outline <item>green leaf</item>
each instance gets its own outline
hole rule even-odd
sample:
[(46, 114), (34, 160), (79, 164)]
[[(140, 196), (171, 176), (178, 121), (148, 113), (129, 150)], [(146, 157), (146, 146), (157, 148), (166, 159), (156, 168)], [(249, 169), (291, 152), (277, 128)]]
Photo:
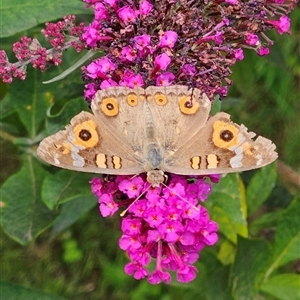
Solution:
[(273, 211), (269, 213), (266, 213), (260, 216), (250, 223), (249, 227), (249, 231), (251, 236), (257, 236), (261, 230), (264, 230), (268, 228), (275, 228), (277, 224), (278, 220), (281, 217), (282, 211), (280, 210), (276, 211)]
[(271, 295), (277, 299), (284, 300), (288, 299), (291, 300), (299, 300), (300, 298), (300, 275), (298, 274), (281, 274), (279, 275), (273, 276), (266, 281), (261, 287), (261, 291), (263, 291)]
[(250, 215), (255, 212), (258, 208), (268, 197), (272, 191), (276, 183), (277, 174), (276, 169), (276, 163), (274, 163), (269, 165), (258, 170), (253, 177), (250, 182), (246, 190), (246, 198), (248, 210), (248, 214)]
[(71, 201), (67, 202), (62, 205), (61, 213), (60, 214), (56, 219), (53, 225), (52, 233), (52, 237), (57, 235), (64, 230), (70, 226), (74, 223), (86, 213), (94, 207), (95, 207), (97, 203), (97, 198), (93, 195), (88, 195), (86, 196), (79, 196)]
[(300, 258), (300, 217), (299, 219), (300, 211), (300, 201), (296, 198), (286, 210), (282, 214), (278, 222), (277, 229), (275, 234), (274, 251), (272, 262), (264, 278), (266, 278), (276, 269), (280, 266), (284, 265), (292, 261)]
[[(10, 94), (8, 92), (0, 101), (0, 119), (2, 119), (12, 114), (14, 111), (13, 105), (10, 98)], [(2, 88), (1, 86), (0, 88)]]
[(246, 237), (248, 235), (246, 217), (246, 210), (245, 193), (243, 184), (238, 174), (229, 174), (222, 178), (219, 184), (213, 186), (213, 190), (208, 201), (204, 204), (209, 207), (211, 218), (216, 221), (219, 225), (220, 231), (229, 239), (234, 243), (236, 243), (237, 235), (238, 234)]
[(90, 50), (86, 53), (86, 54), (79, 59), (79, 60), (66, 70), (57, 76), (49, 80), (43, 82), (43, 84), (47, 84), (62, 80), (63, 79), (73, 72), (75, 70), (85, 63), (86, 61), (90, 60), (90, 58), (96, 54), (97, 54), (97, 52)]
[[(202, 275), (203, 271), (198, 273), (197, 278), (200, 277), (200, 280), (198, 281), (198, 285), (203, 285), (205, 280), (206, 285), (205, 288), (205, 298), (203, 299), (210, 300), (229, 300), (233, 299), (230, 293), (228, 286), (229, 271), (229, 267), (225, 267), (217, 258), (213, 252), (209, 249), (205, 249), (201, 254), (200, 262), (205, 265), (206, 273)], [(201, 281), (201, 276), (204, 277)], [(199, 299), (194, 297), (193, 299)]]
[(238, 239), (238, 246), (234, 264), (233, 266), (230, 280), (232, 285), (232, 293), (235, 299), (252, 300), (256, 297), (266, 269), (268, 261), (271, 256), (271, 248), (268, 242), (264, 240), (251, 240), (240, 237)]
[(37, 163), (33, 159), (30, 155), (26, 155), (23, 160), (23, 165), (20, 171), (16, 174), (10, 177), (3, 185), (0, 190), (2, 211), (1, 212), (1, 223), (4, 229), (10, 236), (21, 244), (27, 244), (31, 241), (43, 231), (50, 226), (54, 216), (53, 212), (49, 211), (42, 201), (40, 196), (41, 192), (42, 181), (46, 173), (42, 167)]
[(45, 293), (45, 292), (40, 291), (29, 288), (14, 284), (6, 282), (0, 281), (0, 283), (1, 299), (10, 300), (59, 300), (63, 300), (66, 298), (63, 298)]
[(46, 124), (46, 128), (47, 134), (52, 134), (60, 130), (70, 123), (71, 118), (82, 111), (83, 110), (87, 111), (88, 107), (87, 102), (84, 101), (82, 97), (78, 97), (65, 103), (62, 108), (56, 113), (52, 113), (53, 109), (49, 110), (47, 115)]
[(46, 86), (41, 84), (40, 80), (42, 76), (38, 70), (33, 70), (30, 68), (27, 73), (27, 77), (25, 82), (20, 81), (16, 80), (11, 84), (10, 89), (10, 98), (12, 103), (28, 133), (29, 136), (33, 141), (38, 133), (38, 129), (45, 117), (45, 112), (50, 105), (53, 96)]
[(91, 191), (90, 186), (88, 182), (92, 178), (92, 174), (77, 172), (66, 170), (60, 170), (54, 174), (49, 174), (45, 179), (42, 186), (42, 198), (47, 207), (52, 210), (60, 204), (68, 201), (77, 197), (81, 195), (91, 195)]
[(211, 113), (210, 113), (212, 116), (221, 111), (222, 101), (218, 99), (215, 99), (212, 104), (211, 111)]
[(63, 242), (64, 253), (63, 254), (63, 259), (65, 262), (70, 264), (73, 263), (77, 262), (81, 260), (83, 256), (83, 252), (82, 251), (78, 245), (77, 241), (74, 239), (69, 238)]
[(78, 0), (69, 0), (64, 2), (57, 0), (45, 0), (41, 1), (37, 0), (16, 0), (12, 1), (8, 0), (1, 0), (1, 32), (0, 37), (6, 37), (31, 28), (43, 23), (52, 21), (57, 19), (61, 19), (64, 15), (75, 14), (85, 14), (89, 13), (89, 10), (85, 9), (85, 3)]
[(225, 241), (221, 243), (219, 253), (218, 251), (218, 256), (217, 256), (220, 262), (221, 261), (224, 265), (228, 265), (232, 263), (233, 263), (235, 255), (235, 248), (233, 244), (227, 240), (225, 240)]

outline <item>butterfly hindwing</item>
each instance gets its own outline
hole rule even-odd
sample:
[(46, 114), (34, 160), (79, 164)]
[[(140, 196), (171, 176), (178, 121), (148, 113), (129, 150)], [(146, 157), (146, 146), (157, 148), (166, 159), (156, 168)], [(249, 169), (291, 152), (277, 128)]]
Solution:
[(254, 140), (256, 134), (247, 131), (247, 128), (243, 125), (238, 125), (232, 122), (229, 115), (225, 113), (219, 113), (209, 119), (204, 127), (200, 129), (198, 133), (182, 147), (171, 156), (166, 158), (166, 171), (178, 174), (188, 175), (190, 174), (199, 175), (238, 172), (258, 168), (266, 165), (274, 161), (278, 157), (275, 151), (275, 146), (272, 141), (263, 137), (259, 136)]

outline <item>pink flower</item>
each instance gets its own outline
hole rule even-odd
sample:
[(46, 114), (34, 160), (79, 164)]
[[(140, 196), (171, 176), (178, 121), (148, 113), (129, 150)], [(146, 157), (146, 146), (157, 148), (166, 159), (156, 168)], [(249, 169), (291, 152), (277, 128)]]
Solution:
[(184, 64), (181, 70), (182, 70), (183, 74), (185, 74), (187, 76), (192, 76), (196, 74), (196, 70), (195, 66), (194, 66), (190, 64)]
[(136, 51), (130, 46), (126, 46), (122, 48), (120, 58), (123, 61), (128, 61), (133, 62), (137, 56)]
[(125, 273), (129, 275), (133, 275), (134, 278), (138, 280), (139, 280), (146, 277), (148, 275), (148, 271), (147, 270), (143, 268), (143, 266), (137, 263), (128, 263), (125, 267), (124, 269)]
[(269, 48), (261, 47), (260, 47), (256, 50), (259, 56), (264, 56), (269, 54), (270, 52)]
[(238, 0), (225, 0), (225, 2), (230, 3), (228, 4), (234, 5), (238, 4)]
[(142, 50), (150, 45), (150, 35), (146, 34), (142, 34), (144, 35), (136, 36), (134, 38), (135, 46), (138, 50)]
[(170, 57), (165, 53), (163, 53), (155, 57), (154, 63), (156, 67), (158, 67), (159, 70), (161, 70), (165, 71), (168, 67), (171, 61)]
[[(210, 220), (207, 210), (198, 204), (198, 190), (205, 190), (210, 191), (209, 184), (202, 176), (196, 176), (191, 182), (184, 176), (169, 174), (169, 181), (168, 188), (150, 188), (145, 176), (140, 175), (131, 179), (127, 176), (118, 176), (114, 179), (108, 180), (92, 179), (92, 190), (99, 198), (100, 207), (103, 204), (108, 211), (107, 215), (113, 215), (107, 206), (112, 202), (112, 194), (115, 198), (113, 207), (118, 207), (126, 205), (129, 207), (122, 220), (121, 228), (123, 233), (119, 241), (120, 248), (127, 252), (130, 261), (125, 267), (125, 272), (137, 279), (148, 277), (149, 283), (156, 284), (162, 281), (169, 283), (171, 279), (170, 272), (175, 271), (179, 282), (189, 282), (195, 278), (197, 270), (193, 265), (198, 259), (200, 251), (206, 246), (215, 244), (218, 238), (217, 233), (218, 227), (216, 223)], [(152, 259), (156, 259), (156, 269), (149, 275), (144, 267), (150, 263)], [(138, 200), (133, 199), (138, 193), (131, 194), (130, 190), (132, 186), (144, 187), (139, 192)], [(109, 198), (106, 193), (108, 189), (112, 190), (117, 184), (120, 189), (113, 191)]]
[(104, 194), (101, 196), (100, 207), (100, 211), (102, 216), (105, 217), (113, 215), (118, 209), (118, 205), (113, 201), (113, 196), (112, 198), (111, 194)]
[(117, 5), (118, 0), (102, 0), (103, 2), (114, 8), (116, 8), (116, 3)]
[(194, 280), (198, 271), (197, 270), (194, 266), (185, 266), (177, 272), (177, 278), (178, 282), (182, 282), (186, 283), (191, 281)]
[(248, 45), (253, 46), (257, 45), (257, 44), (259, 41), (259, 39), (257, 35), (249, 33), (248, 32), (245, 36), (245, 41)]
[(157, 75), (156, 81), (156, 85), (159, 86), (168, 86), (172, 84), (172, 83), (175, 79), (175, 77), (173, 73), (169, 72), (164, 72), (166, 73), (163, 73), (158, 76)]
[(116, 86), (118, 85), (117, 82), (116, 82), (113, 80), (109, 78), (107, 80), (103, 80), (100, 85), (100, 89), (102, 90), (109, 87)]
[(171, 277), (169, 273), (161, 271), (162, 270), (155, 270), (154, 272), (149, 275), (148, 280), (151, 284), (158, 284), (162, 282), (163, 281), (168, 284), (171, 282)]
[(119, 184), (118, 186), (119, 190), (126, 194), (130, 198), (135, 198), (139, 196), (144, 186), (144, 182), (140, 176), (136, 176), (131, 180), (122, 180)]
[(131, 71), (129, 70), (125, 70), (125, 71), (122, 78), (119, 83), (120, 86), (126, 86), (132, 88), (136, 87), (137, 86), (143, 86), (144, 84), (144, 82), (142, 76), (139, 74), (135, 74)]
[(215, 42), (215, 43), (219, 45), (222, 44), (223, 40), (223, 36), (221, 32), (217, 32), (213, 37), (213, 39)]
[(99, 21), (102, 20), (104, 20), (108, 18), (108, 12), (106, 8), (103, 4), (98, 2), (99, 3), (96, 3), (94, 7), (95, 11), (94, 10), (95, 15), (95, 19)]
[(135, 21), (137, 16), (135, 11), (129, 6), (125, 6), (121, 8), (117, 11), (119, 17), (126, 25)]
[(279, 21), (269, 20), (266, 21), (266, 23), (273, 25), (277, 30), (280, 35), (281, 35), (286, 32), (289, 32), (290, 28), (290, 18), (288, 18), (288, 17), (284, 15), (280, 17)]
[(87, 66), (86, 71), (86, 75), (91, 78), (105, 78), (105, 74), (112, 71), (116, 69), (116, 65), (107, 57), (105, 56), (96, 60), (95, 60)]
[(139, 235), (140, 233), (141, 227), (142, 225), (140, 220), (138, 219), (130, 219), (124, 218), (122, 221), (122, 223), (121, 228), (124, 233), (131, 236), (134, 235)]
[(235, 50), (234, 53), (234, 57), (238, 60), (242, 60), (244, 59), (243, 50), (240, 48), (239, 48)]
[(99, 30), (101, 25), (98, 20), (94, 20), (89, 26), (85, 27), (84, 28), (84, 33), (82, 34), (82, 38), (89, 47), (95, 47), (97, 46), (97, 42), (100, 41), (101, 37), (99, 33)]
[(145, 212), (143, 217), (149, 224), (151, 226), (154, 228), (157, 228), (163, 221), (162, 213), (160, 209), (156, 208), (151, 208), (153, 209), (149, 209)]
[(164, 32), (164, 33), (161, 37), (158, 46), (161, 47), (167, 47), (171, 49), (173, 48), (177, 40), (178, 36), (178, 34), (174, 31), (170, 31), (172, 30)]
[(141, 244), (139, 239), (138, 236), (134, 235), (127, 235), (123, 234), (119, 241), (119, 245), (122, 250), (127, 250), (131, 249), (131, 250), (135, 249), (136, 250), (141, 248)]
[(139, 5), (139, 11), (140, 15), (145, 16), (147, 16), (151, 11), (153, 7), (153, 5), (146, 0), (142, 0)]
[(97, 89), (95, 83), (89, 83), (85, 85), (84, 94), (85, 99), (89, 100), (90, 102), (93, 99), (97, 91)]

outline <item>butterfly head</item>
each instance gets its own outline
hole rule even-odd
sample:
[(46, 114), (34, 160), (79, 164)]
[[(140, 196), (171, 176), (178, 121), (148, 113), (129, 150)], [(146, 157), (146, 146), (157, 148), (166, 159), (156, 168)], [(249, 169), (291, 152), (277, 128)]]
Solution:
[(147, 180), (153, 187), (157, 187), (161, 185), (160, 184), (164, 182), (166, 178), (166, 176), (162, 170), (151, 170), (147, 172)]

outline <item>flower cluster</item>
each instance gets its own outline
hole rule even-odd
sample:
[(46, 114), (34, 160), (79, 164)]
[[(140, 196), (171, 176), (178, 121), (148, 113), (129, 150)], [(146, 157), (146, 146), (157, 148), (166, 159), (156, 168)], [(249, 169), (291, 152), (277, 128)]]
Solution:
[(220, 0), (216, 1), (172, 0), (84, 0), (94, 11), (94, 20), (86, 26), (82, 23), (75, 25), (75, 16), (66, 16), (63, 21), (55, 23), (47, 23), (43, 34), (53, 47), (47, 50), (35, 39), (23, 37), (20, 42), (15, 43), (13, 49), (18, 60), (16, 63), (10, 63), (5, 52), (0, 49), (0, 76), (3, 82), (10, 83), (16, 77), (24, 80), (26, 76), (26, 68), (29, 63), (43, 71), (50, 64), (57, 65), (61, 63), (63, 50), (73, 46), (79, 53), (83, 48), (104, 51), (106, 56), (94, 61), (83, 69), (85, 84), (85, 98), (90, 101), (97, 90), (116, 85), (137, 86), (181, 84), (202, 89), (212, 100), (217, 94), (222, 98), (227, 95), (227, 89), (230, 84), (231, 67), (239, 60), (243, 59), (243, 48), (254, 49), (260, 56), (267, 55), (273, 42), (264, 33), (271, 29), (276, 29), (281, 34), (290, 32), (290, 20), (287, 16), (294, 7), (297, 0)]
[(14, 63), (10, 63), (4, 50), (0, 50), (0, 77), (4, 83), (11, 83), (15, 77), (24, 80), (26, 76), (26, 69), (28, 64), (32, 64), (33, 67), (44, 71), (50, 64), (57, 66), (62, 62), (62, 54), (64, 50), (70, 47), (74, 47), (78, 53), (79, 52), (86, 47), (80, 38), (83, 32), (84, 24), (82, 23), (77, 26), (75, 24), (75, 16), (70, 15), (63, 18), (65, 19), (56, 23), (46, 23), (46, 28), (41, 32), (53, 47), (54, 48), (48, 49), (42, 47), (38, 40), (27, 37), (26, 36), (22, 37), (20, 41), (13, 44), (13, 51), (19, 62)]
[[(131, 178), (126, 176), (108, 177), (104, 179), (95, 178), (91, 181), (92, 191), (99, 199), (100, 211), (104, 217), (113, 215), (120, 207), (126, 208), (121, 227), (123, 233), (119, 241), (120, 248), (126, 251), (131, 261), (125, 267), (125, 272), (137, 279), (147, 278), (150, 283), (157, 284), (163, 281), (169, 283), (171, 279), (170, 271), (176, 272), (178, 282), (189, 282), (195, 278), (197, 270), (193, 265), (199, 257), (199, 252), (206, 246), (215, 244), (218, 239), (217, 233), (218, 225), (210, 219), (206, 209), (197, 202), (205, 201), (211, 190), (211, 184), (205, 181), (203, 176), (188, 178), (186, 176), (170, 175), (168, 186), (152, 187), (142, 175)], [(156, 268), (151, 273), (147, 267), (151, 261), (151, 258), (156, 259)], [(212, 182), (218, 182), (219, 176), (209, 176)]]
[(218, 95), (222, 98), (227, 95), (227, 87), (230, 83), (231, 67), (239, 60), (243, 60), (243, 48), (252, 48), (260, 55), (267, 55), (272, 41), (263, 33), (268, 30), (274, 28), (280, 33), (289, 32), (290, 24), (290, 19), (286, 16), (294, 6), (295, 0), (242, 1), (238, 0), (210, 1), (180, 0), (134, 0), (130, 1), (122, 0), (83, 0), (94, 9), (94, 21), (84, 28), (83, 39), (90, 48), (104, 50), (105, 56), (92, 62), (88, 66), (83, 68), (86, 82), (85, 91), (85, 99), (90, 100), (95, 96), (95, 91), (111, 86), (147, 86), (151, 85), (164, 86), (175, 84), (181, 84), (199, 88), (212, 100)]

